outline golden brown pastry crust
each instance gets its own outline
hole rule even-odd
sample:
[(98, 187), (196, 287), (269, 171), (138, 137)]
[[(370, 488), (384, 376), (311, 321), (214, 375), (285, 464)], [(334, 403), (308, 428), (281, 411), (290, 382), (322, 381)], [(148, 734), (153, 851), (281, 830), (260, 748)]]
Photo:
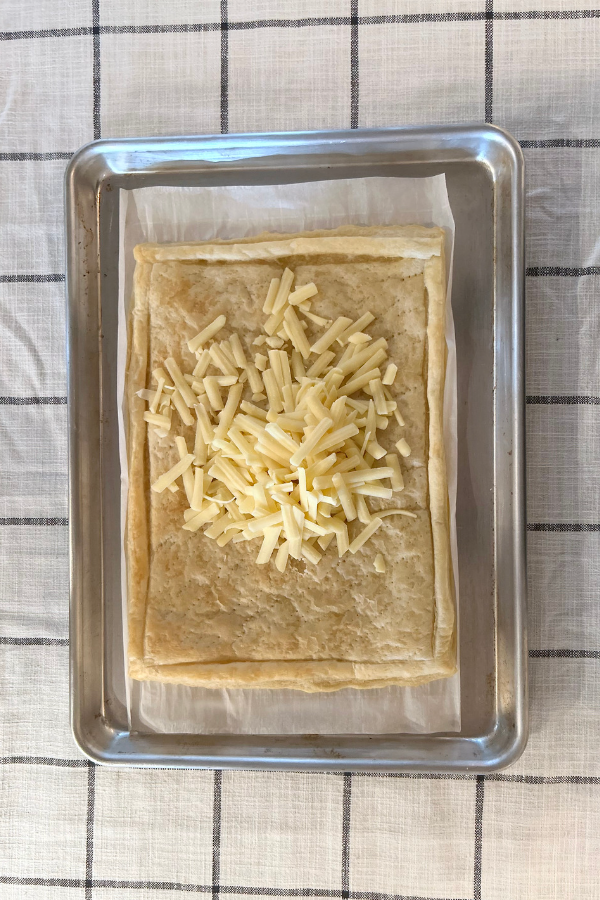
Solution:
[[(442, 418), (446, 349), (445, 342), (445, 279), (442, 230), (419, 227), (361, 228), (350, 226), (331, 232), (316, 232), (302, 236), (264, 235), (240, 241), (179, 245), (139, 245), (134, 252), (137, 260), (130, 328), (126, 397), (128, 421), (129, 490), (126, 541), (128, 579), (129, 671), (132, 678), (216, 687), (293, 688), (308, 691), (328, 691), (346, 687), (379, 687), (391, 684), (416, 685), (456, 672), (455, 623), (449, 543), (449, 519)], [(190, 274), (190, 266), (238, 266), (262, 264), (270, 271), (274, 264), (278, 269), (284, 264), (336, 261), (400, 260), (410, 273), (410, 260), (423, 260), (414, 266), (413, 280), (421, 278), (426, 298), (426, 349), (423, 376), (427, 407), (424, 452), (427, 475), (426, 485), (415, 467), (413, 496), (421, 525), (414, 525), (416, 546), (426, 546), (427, 538), (421, 532), (423, 515), (427, 517), (432, 545), (432, 615), (427, 639), (427, 609), (417, 609), (414, 617), (421, 631), (411, 647), (410, 637), (402, 634), (398, 654), (394, 659), (368, 658), (259, 658), (212, 658), (199, 639), (195, 656), (193, 635), (188, 648), (180, 630), (165, 631), (160, 608), (148, 603), (152, 566), (164, 562), (164, 540), (158, 539), (160, 522), (169, 516), (163, 507), (166, 502), (182, 516), (173, 497), (150, 496), (151, 469), (155, 455), (147, 450), (143, 403), (134, 393), (146, 385), (150, 369), (157, 363), (150, 360), (151, 300), (165, 275)], [(214, 554), (213, 544), (200, 534), (191, 537), (182, 531), (183, 539), (205, 542), (197, 546)], [(247, 545), (237, 544), (222, 549), (229, 552), (247, 552)], [(338, 590), (344, 590), (337, 572), (332, 572), (327, 590), (338, 577)], [(401, 526), (410, 533), (412, 520), (402, 517)], [(255, 568), (257, 580), (264, 575), (264, 569)], [(399, 521), (396, 517), (385, 520), (390, 525)], [(390, 551), (389, 542), (381, 548)]]

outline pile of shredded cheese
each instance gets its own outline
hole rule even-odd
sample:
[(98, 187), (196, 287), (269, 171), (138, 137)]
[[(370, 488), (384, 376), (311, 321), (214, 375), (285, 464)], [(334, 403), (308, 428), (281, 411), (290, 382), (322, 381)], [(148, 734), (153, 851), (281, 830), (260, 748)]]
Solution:
[[(174, 438), (180, 461), (152, 483), (152, 490), (178, 492), (180, 479), (190, 507), (184, 511), (184, 529), (194, 533), (204, 526), (204, 534), (220, 545), (262, 539), (256, 563), (262, 566), (274, 558), (276, 568), (284, 573), (289, 556), (317, 565), (335, 537), (338, 556), (359, 551), (390, 514), (417, 517), (406, 509), (390, 508), (371, 514), (366, 498), (390, 499), (404, 487), (399, 456), (385, 451), (377, 439), (377, 431), (386, 429), (392, 414), (401, 427), (405, 423), (389, 390), (398, 372), (396, 364), (387, 361), (386, 340), (373, 340), (366, 330), (375, 317), (368, 311), (355, 322), (345, 316), (330, 321), (311, 312), (311, 299), (319, 292), (312, 282), (293, 289), (294, 275), (287, 267), (279, 279), (272, 279), (263, 308), (267, 317), (263, 333), (252, 342), (258, 350), (250, 362), (237, 333), (220, 342), (215, 339), (227, 323), (222, 314), (187, 343), (198, 360), (192, 373), (183, 373), (172, 356), (152, 372), (156, 387), (138, 393), (150, 405), (143, 418), (164, 438), (173, 432), (175, 423), (196, 427), (193, 450), (181, 435)], [(306, 334), (309, 320), (324, 331), (311, 346)], [(357, 519), (365, 527), (350, 542), (348, 523)], [(402, 458), (411, 454), (408, 442), (402, 437), (395, 445)], [(385, 573), (385, 559), (379, 552), (374, 559), (375, 571)], [(245, 390), (250, 392), (252, 402), (243, 399)]]

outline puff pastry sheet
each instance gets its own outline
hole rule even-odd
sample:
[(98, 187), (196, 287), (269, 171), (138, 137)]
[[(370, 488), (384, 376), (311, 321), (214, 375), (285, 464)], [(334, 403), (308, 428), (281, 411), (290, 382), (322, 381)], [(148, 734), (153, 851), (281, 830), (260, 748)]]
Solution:
[[(444, 453), (442, 413), (446, 361), (444, 239), (442, 229), (415, 227), (348, 228), (297, 235), (264, 234), (247, 240), (188, 244), (146, 244), (137, 246), (133, 304), (129, 321), (126, 403), (129, 476), (126, 542), (128, 589), (129, 673), (133, 678), (211, 687), (290, 688), (308, 692), (416, 684), (451, 675), (456, 671), (455, 614), (451, 572), (448, 495)], [(331, 546), (318, 566), (291, 559), (283, 575), (272, 565), (256, 567), (257, 542), (217, 545), (201, 534), (181, 530), (185, 493), (152, 492), (149, 485), (178, 459), (172, 437), (160, 438), (143, 420), (145, 404), (135, 393), (150, 384), (151, 371), (171, 355), (189, 372), (196, 363), (186, 342), (218, 314), (227, 315), (227, 330), (237, 331), (248, 354), (265, 318), (261, 310), (268, 286), (287, 264), (295, 273), (297, 285), (313, 281), (320, 290), (312, 308), (321, 315), (359, 317), (367, 308), (376, 316), (369, 333), (387, 338), (389, 357), (400, 366), (392, 391), (407, 424), (401, 431), (394, 421), (378, 437), (387, 450), (403, 435), (413, 450), (403, 464), (406, 488), (391, 501), (371, 501), (371, 509), (403, 505), (417, 517), (391, 516), (357, 555), (338, 558)], [(381, 551), (388, 567), (384, 576), (375, 572), (372, 559)], [(193, 447), (193, 428), (179, 430)]]

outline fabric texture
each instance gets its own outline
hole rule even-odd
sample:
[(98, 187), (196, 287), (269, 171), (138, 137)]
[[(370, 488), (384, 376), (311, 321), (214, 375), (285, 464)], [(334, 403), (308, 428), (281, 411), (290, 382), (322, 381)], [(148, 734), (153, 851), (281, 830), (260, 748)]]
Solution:
[[(247, 896), (441, 900), (594, 900), (598, 896), (600, 813), (600, 604), (600, 468), (600, 387), (598, 290), (600, 286), (600, 12), (591, 0), (179, 0), (5, 0), (0, 6), (0, 516), (0, 895), (4, 899), (162, 900), (190, 893)], [(71, 153), (92, 137), (486, 121), (507, 127), (522, 144), (527, 166), (527, 419), (531, 737), (525, 755), (507, 772), (484, 776), (383, 776), (99, 769), (80, 756), (68, 732), (68, 572), (62, 177)]]

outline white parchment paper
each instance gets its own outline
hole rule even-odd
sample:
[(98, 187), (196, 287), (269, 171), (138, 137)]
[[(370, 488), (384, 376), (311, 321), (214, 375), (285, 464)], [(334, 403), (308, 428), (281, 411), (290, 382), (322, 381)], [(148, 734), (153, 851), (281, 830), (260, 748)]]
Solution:
[[(180, 188), (161, 186), (120, 192), (120, 239), (119, 342), (117, 378), (121, 472), (121, 526), (124, 535), (128, 484), (123, 397), (126, 350), (126, 323), (135, 267), (132, 249), (138, 243), (241, 238), (265, 231), (292, 232), (338, 227), (345, 224), (368, 225), (422, 224), (442, 226), (446, 232), (446, 256), (448, 263), (448, 296), (450, 300), (454, 225), (444, 175), (421, 179), (383, 178), (376, 177), (275, 185)], [(126, 698), (132, 729), (145, 732), (282, 734), (289, 733), (332, 734), (355, 733), (425, 733), (460, 730), (460, 674), (415, 688), (391, 687), (369, 690), (346, 689), (330, 693), (308, 694), (299, 691), (210, 689), (128, 680)], [(448, 354), (444, 408), (444, 424), (451, 516), (451, 545), (456, 593), (458, 599), (458, 566), (455, 518), (457, 458), (456, 403), (456, 357), (451, 301), (447, 305), (446, 335)], [(122, 570), (124, 635), (114, 636), (127, 647), (125, 558), (122, 554)]]

